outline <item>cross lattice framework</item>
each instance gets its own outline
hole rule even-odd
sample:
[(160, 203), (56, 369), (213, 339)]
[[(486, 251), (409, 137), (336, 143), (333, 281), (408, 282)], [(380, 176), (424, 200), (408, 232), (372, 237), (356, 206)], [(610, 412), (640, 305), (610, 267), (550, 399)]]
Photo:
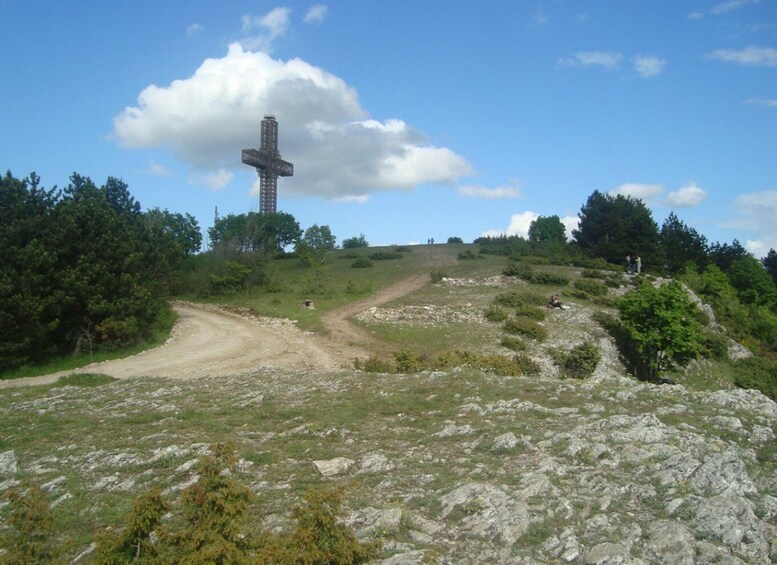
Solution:
[(242, 149), (242, 163), (255, 167), (260, 178), (260, 213), (266, 213), (277, 212), (277, 179), (280, 175), (284, 177), (293, 176), (293, 164), (281, 159), (278, 149), (278, 123), (273, 115), (265, 115), (261, 123), (261, 140), (259, 149)]

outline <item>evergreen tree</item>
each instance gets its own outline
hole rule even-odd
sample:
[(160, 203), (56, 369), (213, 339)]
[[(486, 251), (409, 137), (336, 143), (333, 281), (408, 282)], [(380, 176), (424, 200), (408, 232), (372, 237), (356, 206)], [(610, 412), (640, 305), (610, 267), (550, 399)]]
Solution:
[(709, 261), (707, 240), (694, 229), (687, 226), (672, 212), (667, 218), (661, 228), (660, 235), (660, 243), (665, 256), (667, 269), (670, 274), (675, 274), (681, 272), (689, 262), (694, 263), (699, 270), (703, 269)]
[(709, 251), (710, 260), (717, 265), (722, 271), (727, 272), (735, 260), (745, 258), (751, 256), (749, 252), (743, 247), (736, 238), (731, 244), (721, 244), (717, 242), (711, 245)]
[(775, 285), (777, 285), (777, 253), (772, 247), (766, 256), (761, 261), (764, 267), (771, 277)]
[(665, 263), (659, 241), (658, 227), (650, 212), (641, 200), (621, 195), (611, 196), (595, 191), (588, 199), (581, 209), (579, 226), (572, 234), (582, 251), (590, 256), (603, 258), (611, 263), (618, 264), (623, 263), (627, 255), (636, 254), (641, 257), (643, 266), (659, 268)]

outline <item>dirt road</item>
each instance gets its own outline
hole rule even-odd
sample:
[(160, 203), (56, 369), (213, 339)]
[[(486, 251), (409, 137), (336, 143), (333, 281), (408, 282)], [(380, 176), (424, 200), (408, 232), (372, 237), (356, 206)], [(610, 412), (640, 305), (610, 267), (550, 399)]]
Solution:
[(368, 356), (370, 349), (376, 346), (374, 338), (350, 322), (348, 318), (363, 310), (383, 304), (419, 289), (430, 280), (428, 275), (414, 275), (388, 287), (371, 296), (327, 313), (321, 318), (327, 330), (323, 335), (317, 336), (301, 331), (291, 321), (259, 317), (218, 307), (188, 303), (174, 303), (179, 319), (170, 338), (164, 345), (127, 358), (91, 364), (80, 369), (36, 377), (0, 381), (0, 388), (53, 383), (61, 376), (76, 373), (101, 373), (117, 378), (149, 376), (183, 379), (212, 375), (217, 376), (244, 373), (260, 367), (275, 367), (299, 370), (332, 370), (352, 363), (355, 358)]

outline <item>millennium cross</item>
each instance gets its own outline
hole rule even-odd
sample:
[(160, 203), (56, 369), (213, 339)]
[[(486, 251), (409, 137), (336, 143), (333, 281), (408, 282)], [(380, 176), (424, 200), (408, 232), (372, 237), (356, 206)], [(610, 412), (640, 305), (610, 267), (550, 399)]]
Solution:
[(246, 164), (255, 168), (260, 178), (260, 213), (277, 212), (277, 179), (280, 175), (284, 177), (293, 176), (293, 164), (281, 159), (278, 149), (278, 123), (273, 115), (265, 115), (261, 123), (261, 143), (259, 149), (242, 149), (242, 163)]

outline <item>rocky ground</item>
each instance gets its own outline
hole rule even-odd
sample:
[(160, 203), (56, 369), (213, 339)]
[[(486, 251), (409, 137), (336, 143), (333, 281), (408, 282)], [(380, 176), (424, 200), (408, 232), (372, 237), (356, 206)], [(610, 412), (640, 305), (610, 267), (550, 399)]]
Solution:
[[(241, 457), (237, 473), (259, 495), (253, 526), (273, 529), (288, 525), (290, 510), (309, 486), (333, 485), (345, 489), (346, 522), (362, 537), (383, 539), (382, 563), (706, 563), (771, 563), (777, 559), (777, 404), (757, 392), (740, 390), (693, 391), (681, 386), (643, 384), (626, 377), (613, 346), (583, 307), (551, 312), (554, 334), (531, 354), (543, 365), (542, 377), (498, 377), (465, 369), (410, 375), (373, 375), (326, 366), (270, 367), (190, 379), (130, 378), (93, 387), (21, 387), (0, 391), (0, 493), (28, 478), (42, 485), (52, 501), (63, 545), (74, 562), (89, 563), (96, 531), (119, 522), (137, 493), (152, 485), (162, 486), (170, 498), (195, 480), (196, 461), (212, 441), (233, 441)], [(362, 322), (486, 326), (480, 302), (446, 300), (445, 304), (411, 303), (399, 307), (368, 305)], [(585, 381), (560, 380), (543, 347), (568, 347), (583, 340), (596, 340), (604, 357), (593, 378)], [(496, 277), (484, 281), (457, 279), (441, 283), (455, 289), (493, 285), (494, 291), (516, 283)]]

